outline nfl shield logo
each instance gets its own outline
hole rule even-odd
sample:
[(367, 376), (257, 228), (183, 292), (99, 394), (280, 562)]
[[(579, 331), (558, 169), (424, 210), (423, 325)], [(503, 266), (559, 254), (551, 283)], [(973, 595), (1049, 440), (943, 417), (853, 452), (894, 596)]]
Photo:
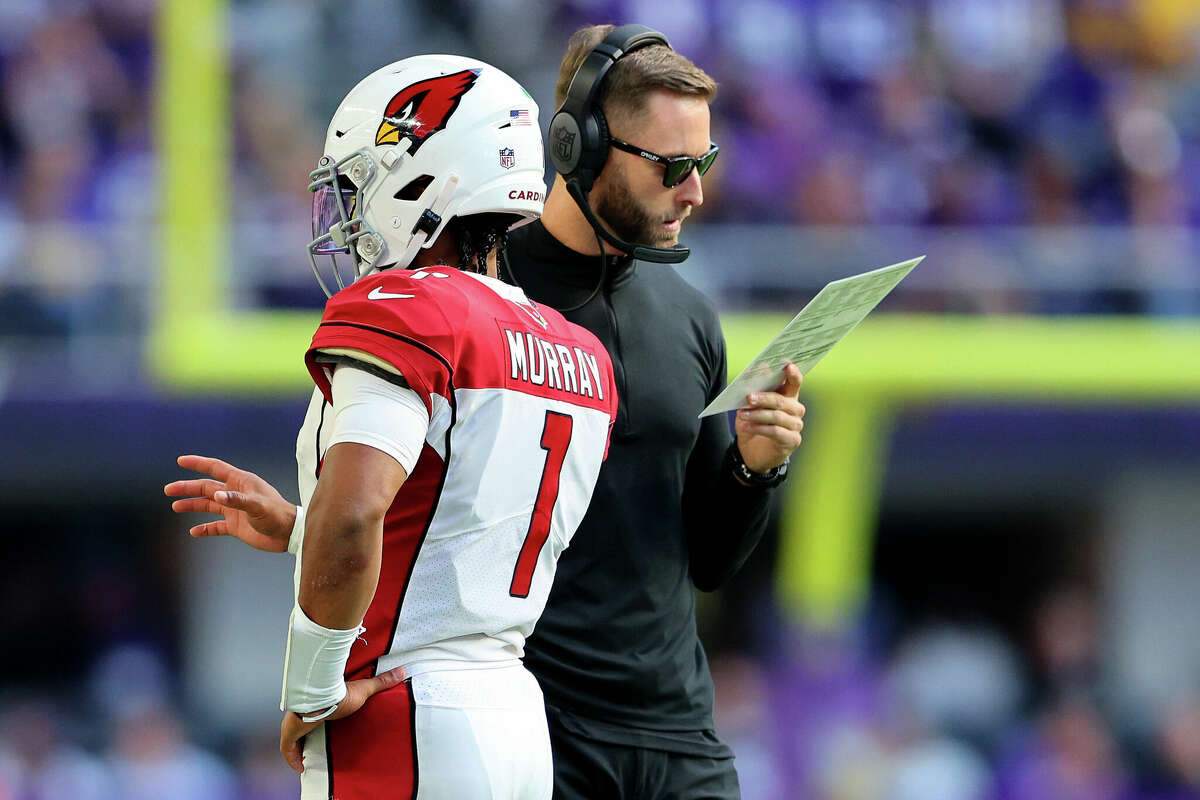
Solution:
[(515, 164), (515, 154), (513, 148), (501, 148), (499, 151), (500, 164), (503, 168), (508, 169), (512, 168)]
[(555, 138), (555, 146), (558, 157), (564, 160), (569, 160), (572, 155), (574, 145), (575, 133), (568, 130), (563, 126), (554, 132)]

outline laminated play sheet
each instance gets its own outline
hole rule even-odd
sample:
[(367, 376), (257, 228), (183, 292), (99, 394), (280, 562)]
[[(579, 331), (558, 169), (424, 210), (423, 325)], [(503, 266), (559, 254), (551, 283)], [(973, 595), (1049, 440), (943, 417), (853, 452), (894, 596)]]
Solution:
[(925, 256), (920, 256), (903, 262), (830, 282), (804, 307), (699, 416), (704, 416), (741, 408), (749, 393), (774, 389), (782, 382), (786, 363), (794, 363), (804, 376), (845, 336), (859, 324)]

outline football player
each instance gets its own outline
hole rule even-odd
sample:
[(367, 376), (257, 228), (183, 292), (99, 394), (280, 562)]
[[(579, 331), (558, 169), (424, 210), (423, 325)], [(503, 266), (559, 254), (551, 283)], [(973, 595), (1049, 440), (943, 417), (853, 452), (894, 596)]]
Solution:
[(314, 237), (308, 249), (318, 280), (331, 296), (305, 359), (316, 386), (296, 444), (301, 508), (285, 504), (239, 508), (239, 491), (262, 481), (216, 460), (184, 456), (179, 463), (213, 476), (167, 485), (176, 510), (225, 513), (226, 519), (193, 527), (193, 535), (234, 534), (256, 548), (296, 553), (296, 592), (285, 659), (281, 751), (301, 777), (302, 798), (550, 798), (552, 788), (551, 756), (542, 693), (519, 659), (546, 601), (557, 560), (588, 507), (616, 411), (615, 383), (608, 354), (593, 335), (495, 279), (496, 256), (510, 226), (535, 219), (543, 209), (543, 153), (535, 103), (513, 79), (484, 63), (460, 57), (424, 56), (398, 61), (368, 76), (347, 95), (330, 121), (323, 156), (312, 178)]

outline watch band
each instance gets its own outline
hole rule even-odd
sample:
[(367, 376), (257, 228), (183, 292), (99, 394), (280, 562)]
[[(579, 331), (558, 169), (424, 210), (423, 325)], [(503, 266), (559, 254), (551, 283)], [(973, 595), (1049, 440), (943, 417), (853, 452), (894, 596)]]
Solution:
[(730, 445), (727, 451), (725, 460), (727, 468), (741, 481), (754, 487), (769, 488), (777, 486), (786, 478), (790, 459), (782, 464), (764, 473), (755, 472), (746, 465), (735, 440)]

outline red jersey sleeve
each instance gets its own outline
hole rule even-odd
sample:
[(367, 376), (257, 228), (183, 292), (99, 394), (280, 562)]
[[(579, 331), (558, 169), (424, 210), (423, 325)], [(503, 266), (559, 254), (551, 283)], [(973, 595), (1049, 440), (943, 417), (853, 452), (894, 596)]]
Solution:
[(332, 349), (347, 349), (362, 352), (382, 361), (401, 374), (410, 387), (421, 397), (428, 410), (433, 414), (432, 395), (447, 397), (453, 390), (453, 375), (458, 356), (453, 320), (466, 318), (466, 302), (452, 280), (441, 277), (452, 267), (442, 270), (390, 270), (363, 278), (336, 294), (328, 301), (319, 327), (306, 354), (306, 364), (313, 379), (327, 399), (331, 399), (328, 374), (319, 361), (319, 352)]

